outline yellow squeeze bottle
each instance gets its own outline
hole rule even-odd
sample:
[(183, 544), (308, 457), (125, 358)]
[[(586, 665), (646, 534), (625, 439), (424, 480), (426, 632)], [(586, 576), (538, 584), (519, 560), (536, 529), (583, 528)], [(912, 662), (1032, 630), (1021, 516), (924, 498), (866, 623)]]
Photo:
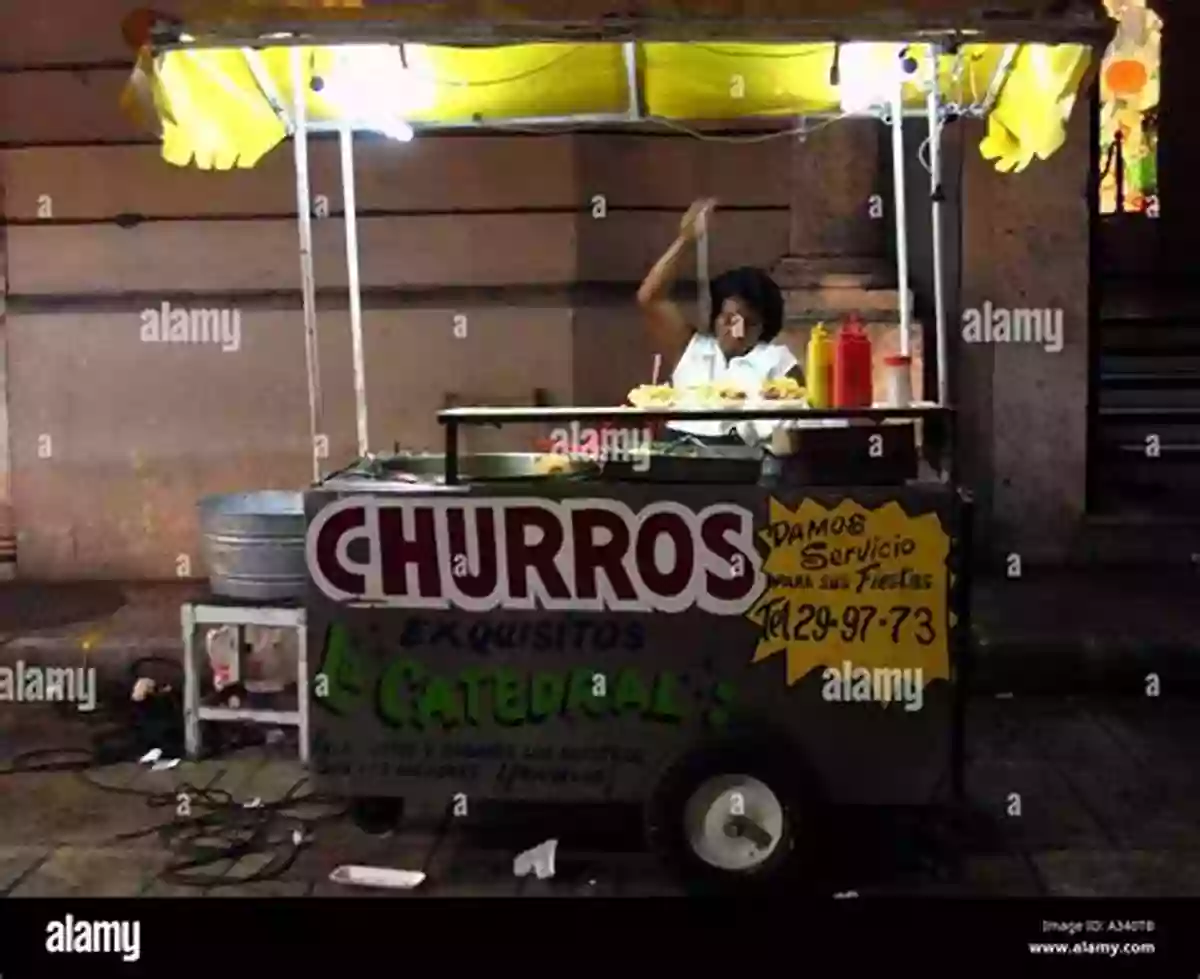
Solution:
[(834, 360), (832, 338), (821, 323), (813, 327), (807, 349), (805, 379), (807, 391), (806, 395), (809, 406), (816, 409), (830, 408), (832, 403), (833, 358)]

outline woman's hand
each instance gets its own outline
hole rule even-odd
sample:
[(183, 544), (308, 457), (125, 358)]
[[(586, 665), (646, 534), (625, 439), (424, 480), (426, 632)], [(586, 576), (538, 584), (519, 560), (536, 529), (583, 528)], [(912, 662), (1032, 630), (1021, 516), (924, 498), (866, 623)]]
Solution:
[(706, 198), (694, 202), (681, 220), (680, 229), (680, 237), (689, 241), (694, 241), (699, 235), (702, 223), (706, 223), (717, 204), (716, 198)]

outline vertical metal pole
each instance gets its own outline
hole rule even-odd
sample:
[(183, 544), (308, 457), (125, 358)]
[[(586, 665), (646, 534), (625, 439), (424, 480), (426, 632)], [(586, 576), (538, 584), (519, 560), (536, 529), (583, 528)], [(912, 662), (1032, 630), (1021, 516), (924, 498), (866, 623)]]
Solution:
[(1115, 200), (1115, 214), (1125, 214), (1125, 175), (1126, 169), (1125, 164), (1123, 138), (1119, 130), (1114, 134), (1114, 161), (1115, 171), (1114, 176), (1116, 193)]
[(631, 121), (636, 121), (642, 118), (642, 106), (641, 89), (637, 59), (637, 42), (626, 42), (623, 46), (623, 56), (629, 100), (628, 113)]
[(314, 482), (320, 481), (323, 434), (323, 419), (312, 246), (312, 200), (309, 180), (306, 100), (308, 87), (303, 61), (305, 53), (301, 47), (293, 47), (290, 52), (293, 95), (294, 145), (303, 312), (305, 335), (313, 477)]
[(350, 320), (353, 360), (353, 375), (355, 399), (358, 454), (360, 458), (367, 456), (369, 450), (367, 393), (366, 387), (357, 230), (356, 189), (354, 168), (353, 129), (349, 124), (342, 124), (339, 130), (339, 137), (344, 215)]
[(709, 259), (709, 236), (707, 216), (701, 215), (697, 226), (696, 257), (697, 275), (699, 328), (706, 332), (710, 326), (711, 316), (710, 274)]
[(306, 610), (302, 608), (297, 611), (296, 627), (297, 639), (297, 703), (299, 752), (301, 764), (307, 766), (310, 760), (311, 746), (311, 715), (310, 668), (308, 658), (308, 635)]
[(200, 673), (197, 662), (196, 633), (197, 624), (193, 605), (186, 603), (181, 606), (181, 623), (184, 657), (184, 725), (185, 751), (189, 759), (198, 760), (203, 750), (199, 713), (200, 707)]
[(444, 429), (445, 449), (444, 482), (446, 486), (457, 485), (459, 481), (458, 464), (459, 425), (457, 421), (452, 419), (443, 419)]
[(927, 113), (929, 132), (929, 153), (931, 200), (931, 221), (933, 276), (936, 337), (937, 385), (937, 400), (942, 407), (949, 403), (948, 370), (948, 343), (945, 302), (945, 271), (943, 257), (943, 233), (941, 127), (939, 62), (942, 51), (938, 44), (931, 46), (931, 83), (927, 99)]
[(909, 279), (904, 152), (903, 135), (904, 108), (903, 103), (903, 77), (898, 71), (891, 109), (892, 154), (893, 162), (895, 227), (900, 328), (900, 354), (908, 357), (910, 350), (910, 328)]

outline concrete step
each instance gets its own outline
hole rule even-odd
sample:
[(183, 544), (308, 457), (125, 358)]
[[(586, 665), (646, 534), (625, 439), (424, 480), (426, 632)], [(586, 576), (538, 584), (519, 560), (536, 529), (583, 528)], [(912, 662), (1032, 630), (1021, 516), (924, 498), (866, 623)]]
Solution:
[[(1200, 564), (1200, 519), (1170, 518), (1129, 510), (1108, 515), (1087, 517), (1081, 525), (1072, 549), (1071, 558), (1080, 567), (1146, 568), (1197, 568)], [(1196, 587), (1200, 593), (1200, 581)]]
[(1193, 285), (1184, 286), (1141, 282), (1108, 284), (1104, 287), (1100, 299), (1100, 315), (1102, 320), (1143, 320), (1147, 319), (1186, 320), (1200, 317), (1200, 290)]
[(1174, 639), (1148, 641), (1140, 637), (1092, 635), (1056, 641), (1035, 637), (1018, 637), (993, 640), (976, 629), (968, 671), (967, 688), (972, 695), (1069, 697), (1092, 695), (1135, 698), (1146, 696), (1148, 676), (1158, 676), (1161, 689), (1173, 697), (1195, 698), (1200, 695), (1200, 637), (1194, 634)]
[(1143, 698), (1147, 674), (1158, 674), (1164, 695), (1195, 695), (1200, 688), (1200, 605), (1195, 599), (1200, 580), (1189, 568), (1169, 568), (1161, 563), (1152, 568), (1102, 569), (1094, 566), (1078, 571), (1028, 568), (1019, 580), (977, 574), (972, 582), (971, 599), (974, 641), (969, 686), (973, 692), (1061, 696), (1095, 691)]

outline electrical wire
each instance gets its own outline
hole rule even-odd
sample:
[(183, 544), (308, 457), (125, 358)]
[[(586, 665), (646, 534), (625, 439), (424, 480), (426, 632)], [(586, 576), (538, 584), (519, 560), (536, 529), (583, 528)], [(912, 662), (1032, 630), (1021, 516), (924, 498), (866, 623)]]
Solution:
[(581, 52), (586, 45), (576, 45), (568, 50), (557, 55), (545, 63), (519, 73), (506, 77), (478, 80), (466, 80), (441, 77), (416, 70), (410, 67), (405, 67), (405, 73), (417, 80), (436, 85), (458, 88), (485, 88), (521, 82), (557, 67)]
[[(982, 105), (984, 100), (980, 98), (976, 83), (975, 75), (971, 68), (967, 67), (964, 72), (970, 89), (971, 97), (971, 107), (976, 108)], [(972, 57), (973, 61), (978, 62), (983, 60), (983, 55), (979, 54)]]
[[(718, 143), (759, 143), (781, 138), (806, 136), (853, 114), (841, 113), (814, 126), (807, 125), (746, 136), (717, 136), (703, 133), (677, 121), (657, 116), (651, 116), (629, 122), (655, 125), (682, 133), (703, 141)], [(468, 80), (447, 78), (425, 73), (406, 66), (405, 71), (417, 80), (440, 86), (467, 89), (495, 87), (524, 81), (558, 67), (590, 45), (579, 44), (534, 68), (505, 77)], [(946, 108), (951, 115), (977, 114), (982, 105), (977, 93), (974, 75), (966, 66), (964, 52), (957, 52), (951, 83), (958, 85), (957, 100), (947, 104)], [(790, 60), (831, 55), (829, 44), (809, 47), (805, 50), (785, 53), (759, 53), (729, 50), (707, 45), (690, 45), (712, 54), (748, 60)], [(583, 132), (592, 128), (586, 123), (549, 128), (516, 124), (507, 126), (502, 119), (489, 122), (490, 128), (525, 134), (542, 134)], [(967, 84), (970, 88), (971, 103), (965, 109), (962, 103)], [(981, 60), (983, 55), (975, 55), (972, 60)]]
[[(965, 57), (961, 51), (957, 55), (951, 75), (951, 85), (957, 86), (959, 99), (943, 103), (941, 112), (934, 131), (923, 140), (918, 149), (918, 161), (927, 174), (932, 174), (932, 166), (928, 156), (932, 139), (940, 139), (947, 122), (965, 116), (979, 116), (987, 106), (987, 95), (979, 99), (974, 73), (965, 65)], [(963, 80), (964, 74), (968, 80), (971, 92), (971, 101), (964, 105), (962, 98), (965, 86)], [(997, 91), (997, 96), (1014, 69), (1010, 64)], [(972, 55), (972, 61), (982, 61), (983, 55)]]
[[(640, 119), (630, 119), (629, 124), (643, 124), (671, 130), (704, 142), (731, 144), (756, 144), (784, 138), (804, 138), (828, 126), (854, 116), (854, 113), (842, 112), (813, 124), (803, 120), (799, 126), (745, 135), (716, 135), (698, 130), (682, 122), (660, 116), (647, 116)], [(951, 74), (951, 85), (956, 88), (957, 99), (943, 103), (944, 115), (936, 129), (939, 139), (946, 120), (963, 116), (977, 115), (985, 103), (979, 98), (974, 75), (966, 63), (967, 57), (961, 49), (956, 54)], [(489, 121), (490, 128), (521, 134), (542, 135), (586, 132), (596, 128), (586, 123), (549, 127), (536, 127), (519, 124), (508, 125), (502, 120)], [(827, 53), (824, 49), (783, 55), (747, 54), (699, 46), (714, 53), (750, 58), (771, 59), (804, 57)], [(931, 137), (927, 137), (919, 149), (918, 156), (926, 172), (930, 172), (928, 153)], [(520, 76), (514, 76), (514, 80), (528, 77), (557, 64), (553, 62)], [(970, 90), (970, 101), (963, 104), (968, 86)], [(464, 82), (459, 84), (468, 87), (484, 83)], [(973, 55), (971, 60), (980, 61), (983, 55)], [(508, 80), (496, 80), (495, 85)], [(772, 117), (762, 116), (764, 122)]]
[[(275, 880), (289, 870), (312, 841), (317, 826), (343, 818), (344, 808), (316, 815), (301, 813), (301, 807), (336, 805), (336, 801), (312, 794), (298, 795), (308, 778), (298, 779), (279, 800), (252, 805), (237, 802), (227, 790), (184, 783), (167, 792), (149, 793), (113, 786), (85, 777), (89, 785), (119, 794), (144, 796), (149, 809), (175, 809), (176, 817), (162, 824), (114, 836), (109, 842), (116, 844), (155, 835), (175, 857), (159, 872), (159, 879), (170, 885), (206, 888), (237, 886)], [(247, 873), (231, 874), (238, 864), (251, 857), (266, 857), (261, 867)]]
[[(94, 727), (90, 746), (41, 748), (17, 754), (0, 773), (0, 777), (36, 773), (72, 773), (90, 787), (109, 794), (143, 799), (151, 811), (172, 810), (172, 819), (137, 830), (119, 834), (107, 841), (111, 846), (156, 834), (172, 856), (158, 876), (166, 884), (205, 889), (249, 884), (279, 879), (311, 844), (318, 827), (346, 816), (345, 801), (312, 793), (299, 794), (308, 777), (297, 780), (280, 799), (272, 801), (238, 802), (229, 791), (214, 786), (225, 773), (219, 770), (205, 787), (184, 782), (168, 790), (154, 791), (106, 783), (95, 775), (95, 768), (139, 760), (150, 747), (182, 742), (182, 705), (178, 697), (160, 695), (138, 704), (118, 694), (99, 703), (95, 711), (85, 714), (67, 710), (70, 705), (55, 705), (63, 714)], [(146, 666), (157, 662), (181, 670), (177, 661), (148, 657), (131, 664), (130, 687)], [(253, 858), (263, 859), (262, 865), (247, 873), (233, 873), (240, 863)]]
[(850, 116), (849, 112), (824, 119), (815, 125), (804, 122), (797, 126), (782, 130), (778, 130), (745, 136), (735, 136), (707, 134), (676, 121), (660, 117), (653, 117), (647, 121), (679, 132), (705, 142), (734, 143), (762, 143), (777, 139), (793, 137), (802, 139)]
[[(488, 79), (454, 79), (427, 73), (408, 67), (404, 70), (415, 79), (435, 85), (466, 89), (491, 87), (524, 81), (557, 67), (578, 54), (590, 45), (575, 45), (541, 65), (510, 76)], [(820, 56), (831, 57), (830, 45), (817, 45), (806, 50), (782, 53), (770, 53), (727, 50), (710, 46), (693, 44), (688, 46), (719, 56), (736, 58), (749, 61), (793, 60)]]
[[(629, 125), (649, 125), (671, 130), (704, 142), (735, 144), (748, 144), (761, 143), (784, 138), (804, 138), (834, 123), (850, 117), (850, 113), (843, 113), (812, 124), (805, 122), (800, 125), (783, 129), (745, 135), (713, 134), (694, 129), (681, 122), (657, 116), (650, 116), (635, 120), (629, 119)], [(523, 134), (548, 136), (595, 131), (596, 127), (585, 123), (564, 125), (560, 127), (535, 127), (518, 124), (505, 124), (501, 119), (488, 123), (490, 129)]]
[(920, 164), (927, 174), (932, 175), (932, 163), (929, 157), (931, 144), (934, 139), (940, 140), (948, 118), (946, 114), (941, 114), (934, 128), (933, 132), (924, 139), (918, 148), (917, 157)]
[[(405, 71), (416, 79), (438, 86), (467, 89), (495, 87), (524, 81), (556, 68), (589, 46), (580, 44), (574, 46), (543, 64), (516, 74), (499, 78), (467, 80), (442, 77), (418, 71), (406, 66)], [(676, 121), (656, 116), (630, 120), (630, 123), (646, 123), (674, 130), (703, 141), (730, 143), (757, 143), (794, 136), (800, 138), (852, 115), (842, 112), (814, 127), (805, 126), (742, 137), (704, 134)], [(945, 105), (950, 115), (977, 115), (983, 104), (978, 95), (974, 75), (965, 65), (965, 55), (959, 50), (952, 73), (952, 84), (957, 85), (957, 99)], [(829, 45), (821, 45), (802, 51), (770, 54), (728, 50), (706, 45), (691, 45), (709, 53), (748, 60), (786, 60), (829, 55)], [(516, 124), (507, 126), (503, 120), (493, 120), (489, 126), (515, 133), (542, 134), (583, 132), (592, 128), (587, 123), (549, 128)], [(968, 107), (963, 107), (963, 94), (969, 84), (971, 100)], [(983, 55), (974, 55), (971, 60), (980, 61)]]
[(792, 60), (820, 56), (833, 57), (832, 48), (839, 46), (833, 42), (806, 44), (806, 50), (799, 51), (772, 53), (742, 51), (718, 48), (714, 46), (694, 43), (688, 43), (686, 47), (725, 57), (731, 57), (748, 60)]

